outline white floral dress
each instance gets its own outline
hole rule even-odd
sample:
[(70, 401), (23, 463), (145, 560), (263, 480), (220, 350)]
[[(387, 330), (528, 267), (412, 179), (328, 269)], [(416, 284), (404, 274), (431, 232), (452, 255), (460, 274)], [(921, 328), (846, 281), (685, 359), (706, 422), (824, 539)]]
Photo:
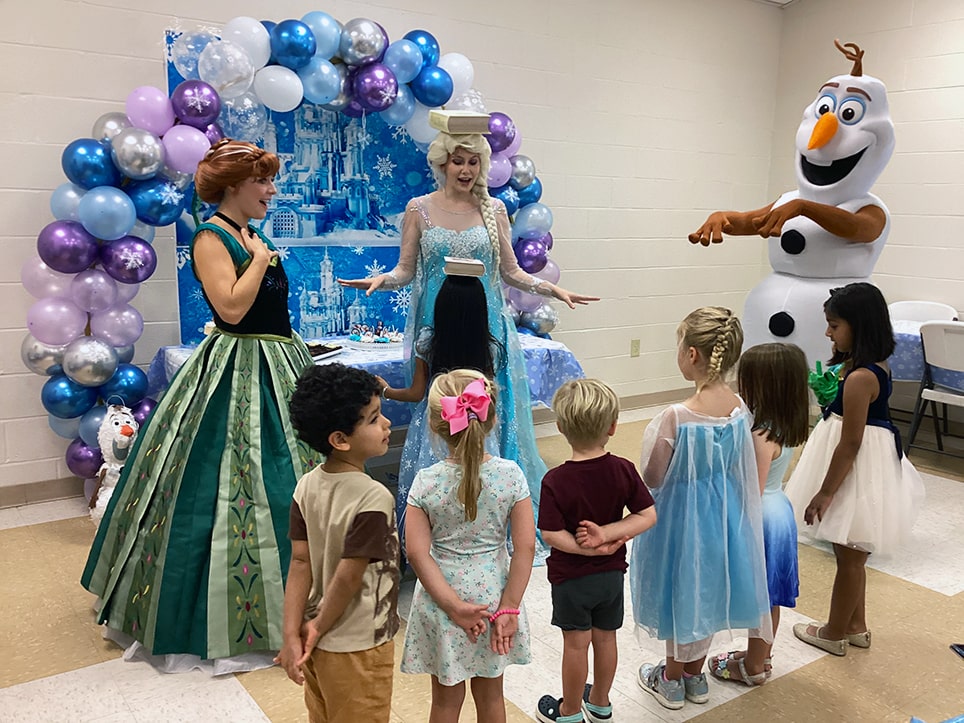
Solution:
[[(408, 504), (420, 509), (429, 517), (432, 533), (431, 552), (447, 581), (462, 600), (488, 605), (491, 613), (496, 611), (508, 577), (510, 559), (506, 543), (510, 512), (516, 503), (529, 497), (529, 489), (521, 470), (515, 462), (493, 456), (482, 464), (480, 472), (482, 484), (476, 520), (465, 521), (464, 509), (457, 498), (462, 469), (457, 465), (444, 460), (418, 472), (409, 492)], [(501, 656), (491, 651), (488, 633), (472, 644), (465, 632), (449, 619), (423, 587), (417, 582), (407, 627), (401, 669), (404, 673), (428, 673), (436, 676), (443, 685), (453, 685), (473, 677), (500, 677), (508, 664), (527, 664), (531, 661), (529, 628), (524, 606), (520, 606), (519, 629), (509, 655)]]

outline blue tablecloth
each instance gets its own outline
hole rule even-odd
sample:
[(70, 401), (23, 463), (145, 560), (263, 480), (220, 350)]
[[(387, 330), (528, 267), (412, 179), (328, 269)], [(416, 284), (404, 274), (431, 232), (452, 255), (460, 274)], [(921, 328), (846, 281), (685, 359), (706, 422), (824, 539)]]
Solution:
[[(904, 320), (897, 320), (893, 322), (896, 344), (895, 353), (888, 359), (894, 381), (911, 381), (919, 384), (922, 378), (924, 369), (923, 352), (920, 328), (923, 322)], [(938, 368), (932, 367), (933, 380), (937, 384), (957, 389), (964, 389), (964, 374)]]
[[(528, 382), (533, 406), (550, 406), (552, 398), (558, 388), (567, 380), (584, 377), (583, 369), (570, 350), (561, 342), (520, 334), (520, 342), (525, 358)], [(386, 348), (382, 345), (368, 345), (364, 348), (356, 348), (343, 338), (323, 340), (347, 346), (340, 354), (316, 362), (322, 364), (337, 362), (362, 368), (385, 379), (391, 387), (406, 387), (405, 372), (401, 348)], [(193, 352), (195, 347), (183, 346), (166, 346), (159, 349), (152, 361), (148, 372), (150, 396), (155, 397), (165, 390), (176, 372)], [(412, 404), (388, 400), (383, 405), (384, 412), (394, 426), (407, 425), (411, 418)]]

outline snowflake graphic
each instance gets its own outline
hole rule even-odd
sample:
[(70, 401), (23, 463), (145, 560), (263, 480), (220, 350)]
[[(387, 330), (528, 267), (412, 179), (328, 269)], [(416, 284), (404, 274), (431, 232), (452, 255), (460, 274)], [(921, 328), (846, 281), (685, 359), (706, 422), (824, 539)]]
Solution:
[(188, 248), (184, 247), (177, 249), (176, 254), (176, 264), (179, 269), (183, 268), (190, 260), (190, 252)]
[(374, 169), (378, 171), (380, 180), (389, 177), (389, 178), (393, 177), (393, 170), (397, 167), (395, 163), (393, 163), (390, 156), (377, 156), (377, 162)]
[(407, 287), (395, 291), (392, 295), (391, 302), (393, 310), (397, 313), (403, 313), (407, 312), (410, 306), (411, 296), (411, 289)]
[(281, 261), (287, 261), (290, 255), (290, 251), (289, 247), (285, 246), (279, 246), (275, 248), (278, 252), (279, 257)]
[(373, 142), (373, 138), (371, 134), (365, 129), (359, 136), (357, 142), (361, 148), (365, 148)]
[(384, 273), (385, 269), (377, 260), (373, 260), (371, 264), (366, 266), (365, 268), (368, 273), (368, 278), (372, 278)]
[(184, 195), (173, 183), (166, 183), (159, 187), (159, 194), (163, 203), (175, 205), (180, 204), (183, 199)]
[(503, 192), (506, 201), (511, 205), (519, 202), (519, 193), (511, 186)]
[(356, 255), (363, 255), (365, 250), (363, 246), (355, 246), (353, 247), (352, 248), (352, 252)]
[(124, 249), (119, 256), (122, 263), (127, 270), (132, 270), (142, 268), (145, 264), (144, 259), (138, 254), (130, 249)]
[(392, 90), (387, 88), (381, 90), (378, 95), (378, 97), (382, 103), (389, 105), (394, 102), (397, 96), (397, 90)]
[(204, 297), (203, 290), (198, 286), (191, 294), (192, 301), (196, 303), (206, 303)]
[(410, 137), (406, 129), (402, 126), (396, 126), (392, 132), (391, 136), (393, 140), (399, 143), (406, 144), (410, 142)]
[(200, 113), (206, 110), (210, 103), (209, 101), (197, 95), (191, 95), (186, 101), (186, 105)]

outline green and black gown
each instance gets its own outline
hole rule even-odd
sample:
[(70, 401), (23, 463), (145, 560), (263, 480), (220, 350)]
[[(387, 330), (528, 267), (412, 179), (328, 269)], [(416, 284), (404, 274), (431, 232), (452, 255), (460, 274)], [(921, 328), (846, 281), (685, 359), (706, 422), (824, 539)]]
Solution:
[[(252, 308), (238, 324), (227, 324), (211, 307), (217, 330), (205, 339), (175, 376), (147, 423), (143, 426), (99, 528), (82, 577), (84, 587), (101, 598), (98, 620), (107, 624), (109, 637), (126, 643), (129, 636), (154, 655), (185, 654), (205, 660), (228, 660), (218, 673), (264, 666), (267, 652), (281, 648), (284, 583), (289, 564), (288, 513), (297, 479), (318, 462), (319, 455), (298, 440), (289, 420), (288, 403), (300, 372), (314, 362), (301, 339), (292, 332), (287, 304), (288, 281), (280, 261), (267, 270)], [(250, 260), (248, 252), (229, 234), (215, 225), (203, 224), (197, 229), (215, 231), (228, 249), (240, 276)]]

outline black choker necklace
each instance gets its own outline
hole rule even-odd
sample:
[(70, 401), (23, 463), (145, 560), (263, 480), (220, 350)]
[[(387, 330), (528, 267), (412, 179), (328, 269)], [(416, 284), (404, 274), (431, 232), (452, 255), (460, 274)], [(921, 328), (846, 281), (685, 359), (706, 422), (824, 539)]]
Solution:
[(243, 233), (242, 226), (222, 212), (218, 211), (213, 214), (214, 216), (219, 218), (239, 233)]

